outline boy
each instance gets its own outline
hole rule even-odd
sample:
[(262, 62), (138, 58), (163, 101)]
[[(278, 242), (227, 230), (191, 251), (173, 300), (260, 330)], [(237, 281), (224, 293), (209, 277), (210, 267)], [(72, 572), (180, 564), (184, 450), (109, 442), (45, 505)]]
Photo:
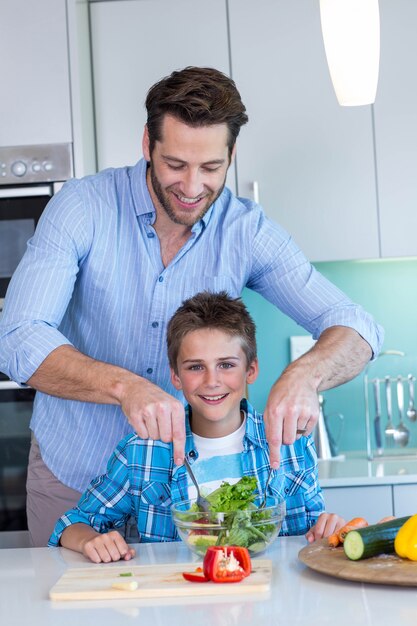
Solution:
[[(258, 370), (254, 322), (240, 299), (232, 299), (224, 292), (217, 294), (203, 292), (185, 301), (170, 320), (167, 331), (168, 355), (172, 382), (177, 390), (182, 390), (188, 403), (186, 410), (186, 452), (199, 482), (204, 489), (211, 491), (225, 481), (236, 483), (244, 474), (257, 477), (259, 493), (263, 494), (269, 470), (269, 455), (262, 416), (255, 411), (244, 397), (247, 385), (256, 381)], [(134, 552), (116, 529), (123, 527), (130, 515), (136, 518), (140, 541), (173, 541), (178, 539), (170, 514), (170, 504), (195, 496), (184, 466), (174, 466), (172, 443), (155, 440), (143, 440), (131, 433), (121, 441), (110, 459), (106, 474), (93, 480), (75, 508), (69, 511), (58, 520), (49, 542), (50, 546), (60, 545), (81, 552), (94, 562), (106, 562), (133, 558)], [(306, 534), (309, 541), (330, 535), (345, 522), (340, 516), (324, 513), (324, 503), (318, 483), (316, 454), (312, 436), (299, 438), (293, 445), (281, 447), (281, 466), (274, 472), (269, 487), (270, 493), (286, 501), (287, 512), (280, 535)]]

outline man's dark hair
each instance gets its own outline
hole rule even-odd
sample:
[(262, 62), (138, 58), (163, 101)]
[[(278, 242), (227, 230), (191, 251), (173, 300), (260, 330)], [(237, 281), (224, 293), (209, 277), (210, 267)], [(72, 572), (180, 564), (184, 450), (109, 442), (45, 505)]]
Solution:
[(187, 334), (194, 331), (207, 328), (220, 330), (233, 337), (238, 337), (241, 341), (242, 347), (247, 360), (247, 368), (253, 362), (257, 355), (256, 336), (256, 329), (254, 321), (240, 298), (232, 298), (224, 291), (217, 293), (211, 293), (205, 290), (184, 301), (169, 321), (167, 329), (167, 341), (168, 357), (171, 368), (177, 373), (177, 361), (182, 341)]
[(189, 66), (179, 71), (175, 71), (152, 86), (148, 92), (146, 100), (147, 122), (150, 144), (151, 154), (156, 141), (160, 141), (162, 124), (165, 115), (171, 115), (189, 126), (199, 127), (225, 123), (228, 128), (228, 139), (229, 157), (232, 151), (241, 127), (248, 121), (245, 107), (242, 102), (240, 95), (233, 80), (221, 72), (213, 68)]

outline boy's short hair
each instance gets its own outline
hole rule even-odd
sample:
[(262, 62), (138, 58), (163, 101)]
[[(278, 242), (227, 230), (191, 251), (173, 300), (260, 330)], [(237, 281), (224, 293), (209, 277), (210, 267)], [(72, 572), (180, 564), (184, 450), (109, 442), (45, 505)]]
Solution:
[(147, 122), (151, 155), (154, 148), (155, 142), (161, 140), (162, 121), (166, 115), (171, 115), (189, 126), (198, 127), (220, 124), (226, 124), (228, 128), (228, 140), (229, 156), (231, 156), (233, 148), (242, 125), (246, 124), (248, 118), (244, 104), (233, 80), (225, 74), (214, 68), (189, 66), (181, 70), (173, 72), (155, 84), (149, 89), (146, 100)]
[(217, 293), (203, 291), (184, 301), (169, 321), (167, 329), (167, 342), (168, 356), (170, 367), (177, 373), (177, 361), (182, 341), (188, 333), (205, 328), (218, 329), (233, 337), (240, 337), (242, 344), (242, 348), (245, 354), (248, 366), (257, 358), (256, 327), (254, 322), (243, 302), (240, 298), (232, 298), (224, 291)]

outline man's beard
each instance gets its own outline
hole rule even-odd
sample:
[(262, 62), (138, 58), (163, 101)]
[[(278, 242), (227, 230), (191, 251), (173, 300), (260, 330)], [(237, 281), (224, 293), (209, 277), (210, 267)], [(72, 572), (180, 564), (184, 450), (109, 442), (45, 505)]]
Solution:
[(197, 216), (181, 217), (173, 208), (167, 193), (163, 189), (155, 173), (155, 169), (152, 164), (152, 158), (150, 164), (150, 177), (153, 190), (161, 206), (169, 217), (174, 223), (189, 227), (191, 227), (199, 221), (207, 212), (221, 194), (225, 186), (226, 176), (221, 187), (217, 192), (209, 192), (206, 203)]

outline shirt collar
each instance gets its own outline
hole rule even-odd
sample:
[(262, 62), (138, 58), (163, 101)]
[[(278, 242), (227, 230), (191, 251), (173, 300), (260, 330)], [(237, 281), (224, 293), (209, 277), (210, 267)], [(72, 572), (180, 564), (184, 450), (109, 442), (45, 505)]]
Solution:
[(128, 175), (130, 179), (130, 183), (133, 201), (136, 213), (139, 217), (141, 215), (152, 214), (155, 216), (155, 210), (146, 182), (147, 161), (143, 158), (136, 164), (128, 169)]
[[(129, 168), (128, 171), (135, 210), (137, 216), (152, 214), (152, 223), (155, 221), (156, 213), (146, 182), (146, 175), (148, 163), (143, 157), (137, 164)], [(202, 228), (207, 226), (213, 213), (214, 206), (218, 204), (222, 196), (208, 209), (208, 210), (201, 220), (194, 225), (191, 229), (193, 233), (198, 233)]]
[[(263, 423), (263, 418), (261, 414), (257, 413), (247, 399), (242, 399), (240, 405), (241, 410), (245, 412), (247, 417), (246, 422), (246, 429), (244, 439), (256, 447), (267, 448), (267, 443)], [(187, 454), (194, 449), (194, 442), (190, 424), (191, 408), (188, 404), (185, 408), (186, 441), (185, 452)]]

